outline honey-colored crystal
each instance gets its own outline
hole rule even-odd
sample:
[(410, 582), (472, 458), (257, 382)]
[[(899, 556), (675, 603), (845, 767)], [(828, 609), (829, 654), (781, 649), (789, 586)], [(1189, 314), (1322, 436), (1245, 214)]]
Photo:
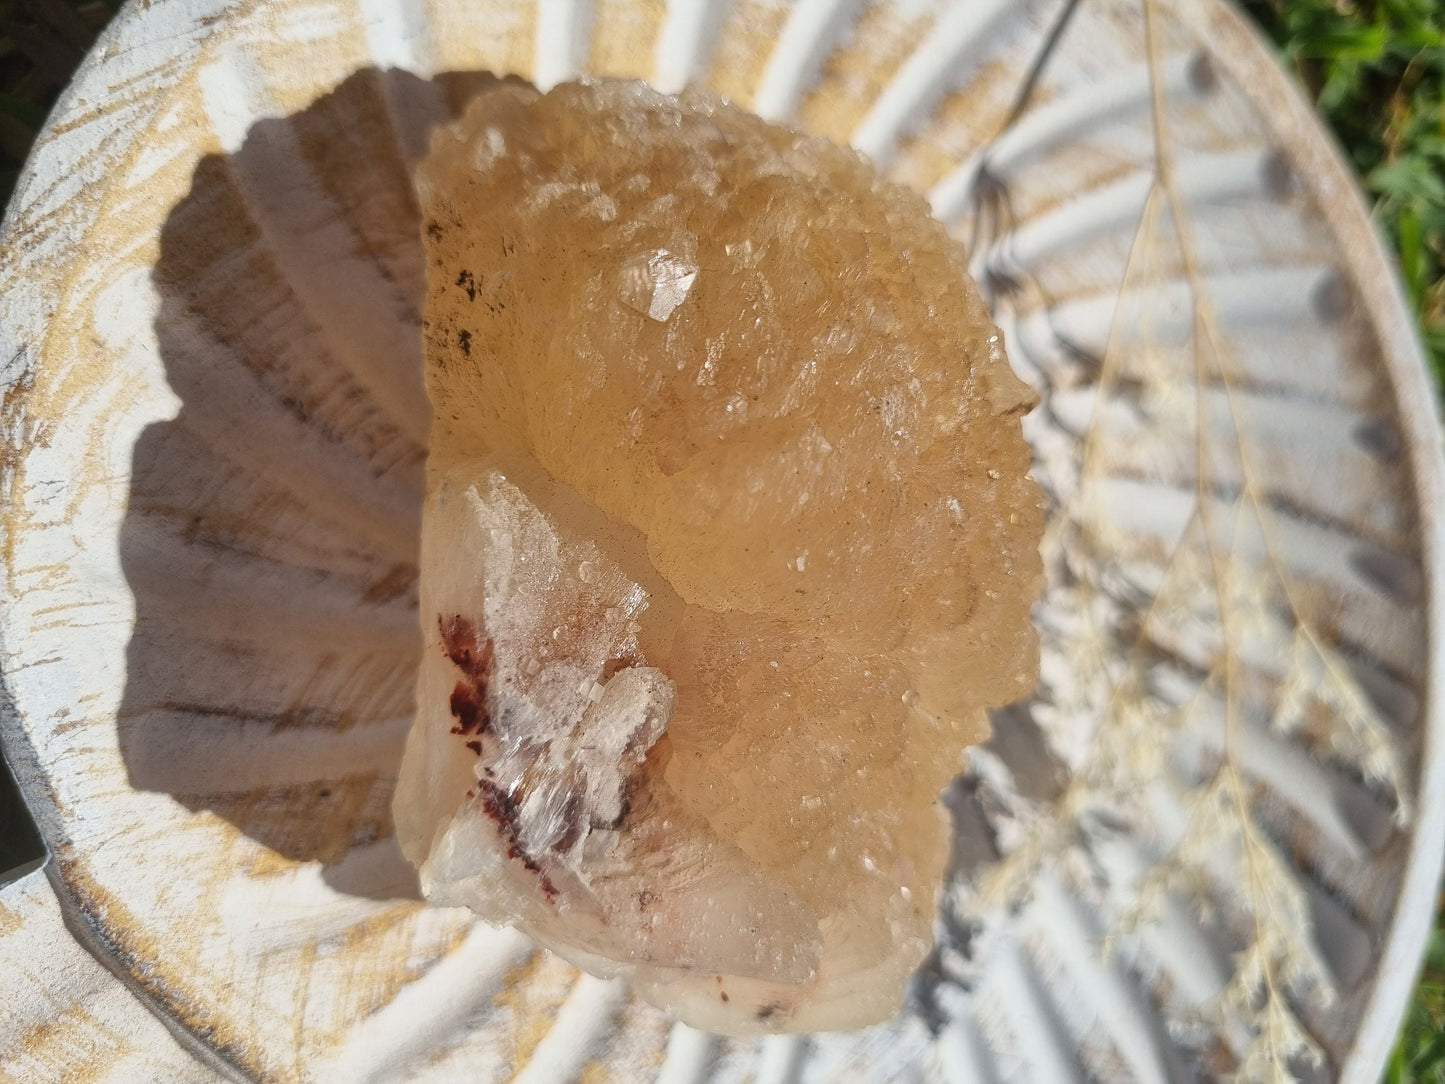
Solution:
[(938, 793), (986, 730), (983, 710), (1029, 691), (1038, 661), (1028, 612), (1039, 585), (1040, 504), (1017, 418), (1029, 405), (956, 247), (917, 196), (882, 181), (858, 155), (700, 97), (664, 98), (639, 84), (603, 83), (537, 91), (508, 85), (479, 99), (456, 126), (438, 134), (420, 179), (428, 268), (426, 375), (435, 412), (422, 550), (420, 703), (396, 798), (397, 831), (429, 898), (516, 925), (594, 974), (627, 974), (641, 994), (696, 1026), (729, 1033), (855, 1028), (896, 1012), (907, 976), (926, 953), (948, 845)]

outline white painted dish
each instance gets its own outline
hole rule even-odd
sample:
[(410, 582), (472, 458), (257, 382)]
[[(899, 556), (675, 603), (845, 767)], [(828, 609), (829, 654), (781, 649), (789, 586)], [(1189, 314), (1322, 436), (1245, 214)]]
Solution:
[[(1433, 395), (1398, 287), (1347, 171), (1292, 86), (1229, 7), (1213, 0), (1115, 1), (701, 0), (279, 0), (269, 4), (170, 0), (127, 7), (96, 47), (38, 143), (0, 234), (0, 489), (5, 585), (0, 601), (0, 737), (52, 854), (47, 868), (0, 889), (0, 1049), (19, 1078), (361, 1080), (832, 1080), (1180, 1080), (1284, 1071), (1364, 1082), (1378, 1077), (1428, 932), (1445, 835), (1439, 629), (1441, 446)], [(969, 244), (1019, 370), (1044, 397), (1026, 428), (1052, 502), (1043, 684), (944, 796), (957, 821), (954, 874), (940, 911), (939, 944), (899, 1020), (861, 1033), (734, 1042), (697, 1034), (504, 932), (419, 903), (391, 842), (388, 808), (415, 666), (414, 554), (427, 410), (418, 375), (420, 258), (408, 178), (429, 131), (480, 86), (479, 70), (554, 82), (579, 73), (645, 77), (668, 90), (699, 80), (768, 116), (851, 142), (921, 192)], [(1202, 498), (1215, 550), (1191, 556), (1176, 538)]]

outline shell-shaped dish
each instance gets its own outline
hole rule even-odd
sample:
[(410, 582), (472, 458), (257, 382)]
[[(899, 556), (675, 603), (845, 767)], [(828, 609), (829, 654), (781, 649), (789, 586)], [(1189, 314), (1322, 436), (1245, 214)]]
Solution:
[[(1433, 398), (1397, 287), (1346, 170), (1281, 72), (1226, 5), (1216, 0), (362, 0), (279, 0), (264, 5), (172, 0), (129, 7), (107, 32), (50, 121), (4, 223), (0, 307), (0, 501), (4, 548), (0, 736), (51, 851), (50, 865), (0, 892), (1, 1034), (21, 1076), (305, 1080), (1179, 1080), (1286, 1072), (1371, 1082), (1383, 1063), (1427, 930), (1445, 837), (1445, 767), (1438, 702), (1441, 452)], [(966, 243), (1019, 370), (1043, 396), (1026, 428), (1052, 509), (1040, 692), (998, 718), (995, 737), (946, 794), (957, 838), (937, 947), (897, 1021), (856, 1034), (731, 1041), (697, 1033), (468, 914), (422, 906), (390, 836), (389, 806), (417, 665), (416, 536), (428, 412), (419, 377), (420, 248), (410, 175), (430, 132), (497, 75), (549, 84), (579, 74), (643, 77), (668, 91), (699, 81), (766, 116), (849, 142), (921, 192)]]

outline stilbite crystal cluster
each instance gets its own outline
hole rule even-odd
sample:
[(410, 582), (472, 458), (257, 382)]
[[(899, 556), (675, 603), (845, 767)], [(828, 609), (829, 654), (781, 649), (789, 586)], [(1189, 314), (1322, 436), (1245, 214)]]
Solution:
[(426, 371), (435, 413), (423, 540), (421, 603), (426, 649), (395, 808), (398, 833), (429, 897), (523, 929), (592, 973), (628, 975), (643, 995), (696, 1026), (729, 1033), (859, 1027), (896, 1012), (906, 977), (926, 953), (948, 842), (938, 793), (986, 728), (983, 710), (1029, 691), (1038, 663), (1028, 610), (1039, 588), (1041, 511), (1018, 418), (1030, 406), (956, 248), (917, 196), (882, 181), (857, 154), (700, 97), (668, 98), (633, 83), (493, 90), (436, 139), (420, 178), (428, 265)]

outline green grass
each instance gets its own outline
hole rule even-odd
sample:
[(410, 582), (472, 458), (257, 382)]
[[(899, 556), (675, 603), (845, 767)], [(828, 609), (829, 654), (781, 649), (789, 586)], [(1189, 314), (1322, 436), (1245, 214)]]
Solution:
[[(1244, 0), (1243, 6), (1273, 39), (1309, 91), (1362, 178), (1380, 227), (1399, 255), (1402, 275), (1435, 375), (1445, 383), (1445, 4), (1438, 0)], [(1388, 1084), (1445, 1083), (1445, 908), (1439, 910), (1422, 972), (1383, 1080)]]
[(1312, 96), (1361, 176), (1381, 227), (1399, 255), (1404, 282), (1437, 376), (1445, 378), (1445, 4), (1438, 0), (1245, 0), (1244, 7), (1275, 41)]
[(1445, 928), (1438, 920), (1427, 950), (1424, 970), (1418, 983), (1397, 1043), (1383, 1077), (1388, 1084), (1404, 1084), (1416, 1081), (1445, 1081)]

